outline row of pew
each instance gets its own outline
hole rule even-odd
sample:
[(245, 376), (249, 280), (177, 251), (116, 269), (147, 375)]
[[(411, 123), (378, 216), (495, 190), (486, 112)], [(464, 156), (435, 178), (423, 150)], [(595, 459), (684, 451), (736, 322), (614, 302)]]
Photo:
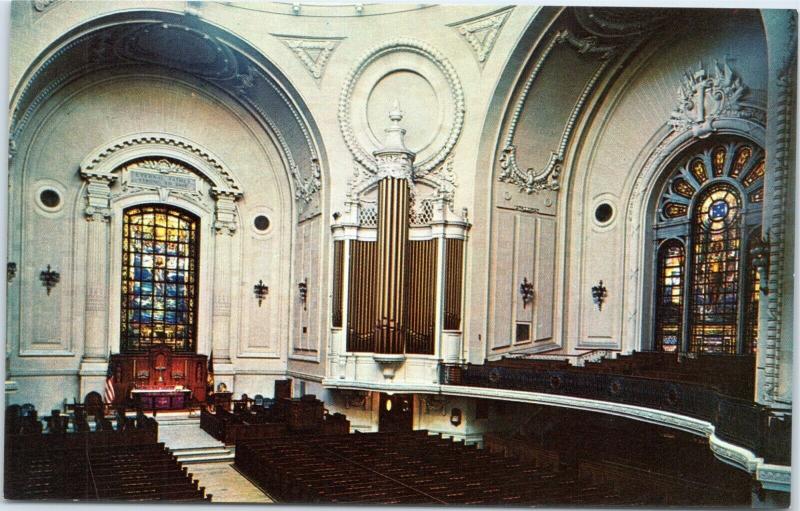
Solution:
[(623, 494), (606, 486), (592, 485), (567, 473), (504, 457), (419, 430), (405, 433), (359, 433), (343, 436), (319, 436), (289, 437), (267, 440), (245, 440), (237, 443), (235, 466), (277, 502), (298, 503), (441, 505), (446, 504), (469, 505), (630, 505), (636, 503), (636, 496)]
[(296, 399), (281, 397), (276, 400), (265, 400), (260, 406), (245, 398), (234, 402), (233, 412), (220, 405), (214, 407), (213, 413), (205, 409), (201, 410), (200, 428), (227, 445), (234, 445), (240, 440), (251, 438), (270, 438), (283, 436), (287, 434), (312, 433), (325, 435), (349, 433), (349, 422), (344, 415), (338, 413), (327, 414), (324, 409), (324, 403), (311, 394)]
[(212, 496), (205, 491), (162, 442), (157, 444), (157, 425), (153, 419), (142, 416), (136, 419), (123, 417), (118, 429), (100, 429), (96, 431), (65, 427), (60, 414), (51, 415), (49, 424), (59, 423), (52, 432), (36, 432), (27, 427), (36, 414), (13, 417), (14, 409), (6, 411), (6, 421), (4, 478), (5, 498), (15, 500), (163, 501), (193, 502), (210, 501)]

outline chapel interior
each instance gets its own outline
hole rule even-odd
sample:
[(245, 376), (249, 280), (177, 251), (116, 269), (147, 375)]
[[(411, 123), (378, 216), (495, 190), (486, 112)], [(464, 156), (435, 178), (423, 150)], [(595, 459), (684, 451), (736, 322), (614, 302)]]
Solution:
[(796, 177), (797, 11), (781, 9), (298, 2), (17, 0), (10, 5), (7, 206), (4, 497), (16, 500), (254, 503), (666, 507), (670, 506), (787, 507), (790, 503)]

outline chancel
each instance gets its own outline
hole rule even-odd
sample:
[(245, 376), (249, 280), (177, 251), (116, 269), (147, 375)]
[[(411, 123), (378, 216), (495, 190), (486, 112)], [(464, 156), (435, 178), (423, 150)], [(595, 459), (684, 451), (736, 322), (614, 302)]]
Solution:
[(795, 231), (797, 12), (790, 10), (256, 2), (19, 0), (10, 6), (5, 497), (22, 500), (59, 500), (612, 506), (786, 506), (790, 494)]

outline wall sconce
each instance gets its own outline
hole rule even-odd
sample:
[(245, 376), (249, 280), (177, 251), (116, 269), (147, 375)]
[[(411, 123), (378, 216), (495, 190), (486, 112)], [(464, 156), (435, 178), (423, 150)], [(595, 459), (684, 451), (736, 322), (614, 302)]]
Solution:
[(254, 292), (255, 296), (258, 300), (259, 307), (261, 306), (262, 302), (266, 297), (269, 291), (268, 286), (264, 285), (262, 280), (260, 278), (258, 284), (254, 285)]
[(303, 303), (303, 309), (306, 310), (307, 294), (307, 278), (305, 278), (300, 282), (298, 284), (299, 295), (301, 303)]
[(51, 270), (51, 267), (48, 263), (47, 269), (40, 273), (40, 280), (43, 284), (47, 290), (47, 294), (50, 295), (51, 290), (56, 286), (60, 279), (60, 275), (56, 270)]
[(453, 426), (457, 426), (456, 427), (460, 425), (462, 420), (462, 411), (458, 408), (453, 408), (451, 411), (450, 422)]
[(17, 270), (17, 264), (14, 262), (8, 262), (7, 265), (7, 282), (9, 283), (12, 281), (16, 274)]
[(598, 310), (602, 310), (602, 305), (607, 294), (607, 290), (603, 283), (601, 279), (598, 285), (592, 287), (592, 295), (594, 303), (598, 306)]
[(520, 284), (519, 290), (522, 297), (523, 304), (523, 308), (524, 308), (533, 301), (534, 295), (534, 287), (532, 283), (528, 281), (526, 276)]
[(767, 295), (768, 293), (768, 278), (769, 256), (769, 241), (768, 236), (756, 242), (754, 247), (749, 251), (752, 258), (752, 263), (757, 271), (759, 279), (759, 288), (762, 294)]

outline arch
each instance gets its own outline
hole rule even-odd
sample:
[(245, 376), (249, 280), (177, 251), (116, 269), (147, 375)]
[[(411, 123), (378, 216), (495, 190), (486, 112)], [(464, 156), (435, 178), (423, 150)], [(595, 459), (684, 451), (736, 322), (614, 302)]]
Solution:
[[(56, 92), (72, 81), (98, 70), (133, 65), (169, 65), (170, 69), (190, 74), (200, 81), (214, 86), (251, 114), (274, 141), (282, 155), (297, 208), (297, 220), (318, 214), (327, 202), (321, 191), (329, 180), (327, 160), (319, 129), (303, 99), (291, 83), (263, 53), (241, 37), (227, 29), (199, 17), (156, 9), (134, 9), (99, 16), (74, 27), (48, 46), (27, 69), (13, 91), (10, 112), (10, 155), (13, 160), (18, 140), (36, 111)], [(137, 54), (124, 44), (123, 38), (136, 38), (140, 32), (147, 32), (149, 26), (177, 30), (181, 34), (190, 34), (226, 56), (224, 72), (201, 72), (198, 65), (176, 58), (162, 63), (163, 55), (147, 58)]]
[(158, 157), (171, 158), (182, 161), (195, 170), (212, 183), (215, 191), (242, 194), (242, 188), (234, 173), (216, 156), (208, 149), (183, 137), (165, 133), (142, 133), (116, 139), (97, 148), (88, 155), (81, 164), (80, 171), (84, 177), (95, 176), (110, 176), (116, 170), (128, 163), (137, 159)]
[[(765, 154), (762, 148), (750, 138), (730, 134), (701, 139), (691, 138), (686, 146), (667, 156), (650, 198), (644, 200), (650, 210), (645, 215), (647, 223), (643, 224), (654, 242), (645, 241), (642, 251), (650, 261), (653, 270), (652, 293), (647, 293), (648, 280), (643, 280), (643, 302), (651, 307), (654, 325), (650, 332), (642, 331), (642, 346), (669, 351), (677, 338), (679, 351), (706, 351), (735, 354), (744, 352), (746, 346), (753, 346), (753, 340), (747, 340), (748, 313), (753, 313), (747, 289), (751, 287), (746, 278), (751, 272), (748, 263), (749, 230), (756, 224), (760, 224), (761, 201), (763, 197), (764, 163)], [(676, 237), (684, 241), (685, 248), (681, 268), (666, 270), (663, 244)], [(676, 278), (664, 272), (679, 273), (682, 296), (666, 302), (661, 292)], [(709, 330), (709, 318), (713, 318), (714, 327)], [(665, 339), (671, 340), (669, 348), (665, 345)], [(669, 335), (662, 331), (666, 325)]]

